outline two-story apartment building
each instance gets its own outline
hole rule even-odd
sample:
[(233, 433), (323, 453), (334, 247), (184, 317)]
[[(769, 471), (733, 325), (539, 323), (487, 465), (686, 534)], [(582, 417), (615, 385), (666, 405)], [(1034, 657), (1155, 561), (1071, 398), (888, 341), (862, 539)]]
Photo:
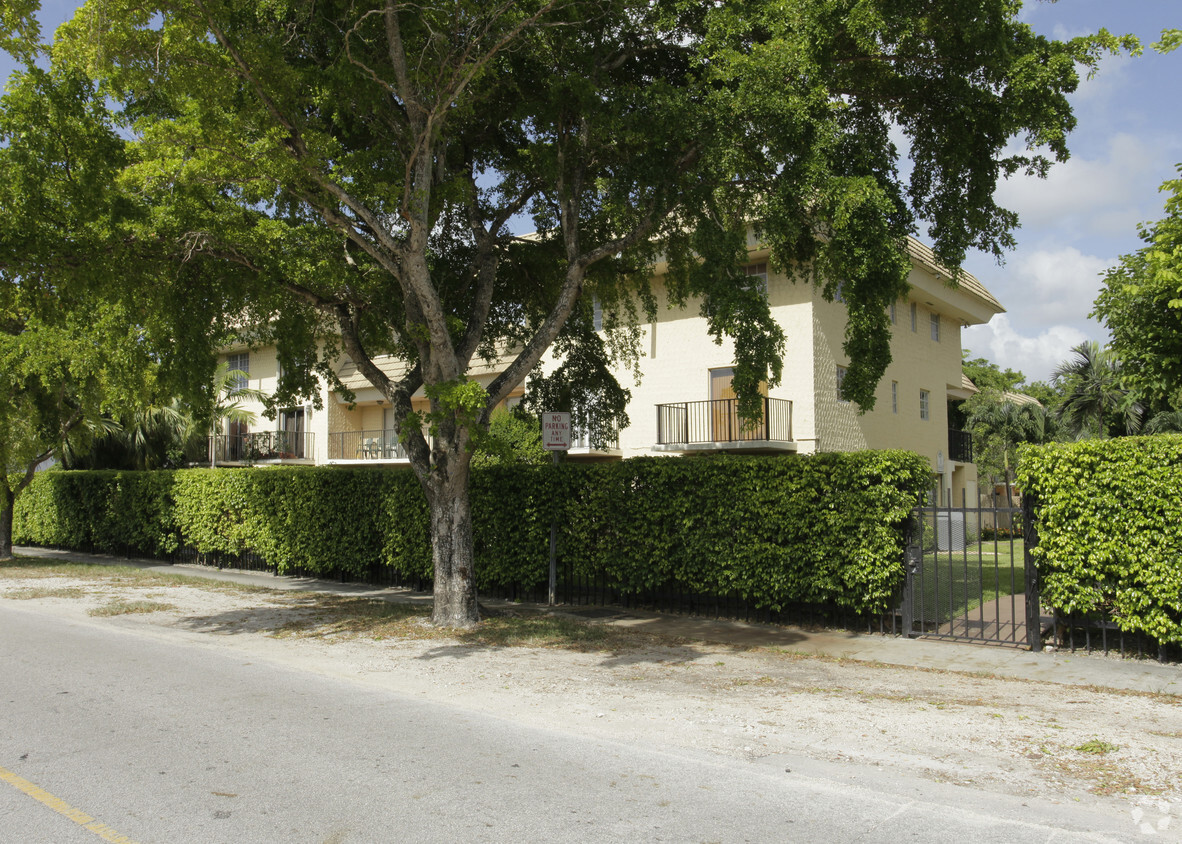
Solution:
[[(619, 442), (606, 449), (591, 449), (584, 441), (571, 456), (616, 459), (645, 454), (686, 455), (705, 452), (788, 453), (891, 448), (909, 449), (927, 457), (933, 467), (933, 498), (937, 503), (960, 504), (966, 495), (975, 501), (976, 476), (968, 435), (949, 428), (947, 401), (967, 397), (973, 389), (961, 376), (961, 327), (986, 322), (1004, 308), (973, 276), (965, 275), (954, 289), (929, 248), (910, 240), (910, 293), (890, 307), (893, 359), (878, 387), (875, 409), (859, 414), (856, 405), (840, 400), (838, 386), (848, 363), (841, 348), (847, 315), (842, 301), (827, 302), (810, 284), (798, 284), (769, 266), (767, 250), (753, 244), (746, 273), (765, 285), (771, 311), (789, 339), (781, 383), (767, 391), (762, 419), (754, 426), (737, 419), (731, 385), (734, 355), (731, 343), (714, 344), (694, 302), (681, 309), (667, 307), (658, 267), (653, 289), (658, 299), (657, 319), (643, 326), (641, 380), (635, 385), (625, 371), (616, 374), (632, 391), (629, 427), (619, 432)], [(255, 431), (229, 430), (219, 451), (225, 463), (249, 460), (331, 464), (362, 462), (406, 462), (394, 433), (389, 406), (348, 360), (342, 360), (337, 374), (356, 396), (353, 406), (326, 390), (321, 411), (307, 407), (286, 409), (273, 424), (261, 419)], [(274, 349), (227, 348), (225, 360), (248, 373), (250, 386), (270, 393), (279, 374)], [(469, 375), (487, 385), (496, 374), (498, 367), (481, 364)], [(403, 362), (389, 357), (378, 363), (396, 376)]]

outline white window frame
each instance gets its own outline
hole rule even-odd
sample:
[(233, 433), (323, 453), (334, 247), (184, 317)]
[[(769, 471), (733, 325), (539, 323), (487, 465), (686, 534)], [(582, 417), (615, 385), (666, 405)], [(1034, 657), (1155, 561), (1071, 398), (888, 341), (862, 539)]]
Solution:
[(930, 398), (930, 391), (921, 388), (920, 393), (920, 420), (930, 420), (931, 412), (930, 407), (931, 403)]
[(940, 342), (941, 321), (938, 313), (932, 312), (930, 315), (930, 328), (931, 340), (935, 342)]
[(245, 378), (240, 377), (236, 378), (231, 382), (230, 389), (231, 394), (236, 393), (248, 387), (250, 367), (249, 367), (250, 355), (248, 351), (227, 354), (227, 367), (228, 371), (239, 370), (245, 374)]
[(761, 262), (744, 265), (744, 275), (748, 278), (747, 286), (755, 285), (755, 288), (760, 291), (765, 299), (768, 297), (768, 271), (766, 262)]
[(910, 305), (910, 319), (912, 332), (917, 332), (918, 318), (918, 309), (916, 303), (912, 302)]
[(836, 369), (836, 394), (838, 402), (842, 404), (848, 404), (849, 400), (842, 397), (842, 386), (845, 378), (848, 372), (848, 368), (837, 364)]

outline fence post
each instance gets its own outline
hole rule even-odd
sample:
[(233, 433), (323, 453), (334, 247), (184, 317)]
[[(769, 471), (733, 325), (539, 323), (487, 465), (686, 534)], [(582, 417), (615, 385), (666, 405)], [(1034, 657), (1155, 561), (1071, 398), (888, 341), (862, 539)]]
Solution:
[(904, 537), (905, 541), (904, 562), (905, 573), (901, 609), (903, 633), (909, 637), (915, 637), (915, 614), (914, 607), (915, 585), (922, 562), (922, 514), (918, 508), (913, 510), (904, 527)]
[(1038, 533), (1036, 519), (1037, 502), (1035, 495), (1023, 493), (1022, 512), (1024, 556), (1026, 625), (1027, 643), (1032, 652), (1042, 651), (1040, 597), (1040, 585), (1037, 567), (1032, 551), (1038, 544)]

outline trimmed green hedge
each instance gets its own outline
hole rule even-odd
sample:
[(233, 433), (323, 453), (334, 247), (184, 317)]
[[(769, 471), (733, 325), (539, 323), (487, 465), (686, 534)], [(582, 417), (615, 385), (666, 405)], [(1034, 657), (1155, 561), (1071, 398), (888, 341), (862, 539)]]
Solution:
[(1044, 602), (1065, 613), (1109, 613), (1124, 632), (1143, 632), (1162, 643), (1182, 643), (1182, 435), (1164, 435), (1025, 447), (1020, 453), (1017, 481), (1024, 494), (1036, 496), (1038, 544), (1033, 553), (1039, 569)]
[[(558, 519), (560, 558), (578, 574), (604, 579), (609, 587), (628, 594), (673, 584), (686, 591), (741, 597), (762, 608), (778, 609), (790, 603), (825, 604), (864, 613), (885, 610), (903, 577), (901, 524), (930, 482), (928, 462), (907, 452), (863, 452), (796, 457), (639, 458), (610, 464), (545, 466), (497, 466), (474, 471), (471, 489), (478, 588), (540, 585), (547, 579), (550, 523)], [(281, 572), (296, 569), (323, 575), (343, 571), (364, 578), (374, 567), (389, 566), (406, 577), (430, 579), (432, 570), (426, 503), (414, 475), (404, 469), (322, 467), (120, 472), (46, 472), (18, 500), (15, 531), (18, 543), (164, 556), (182, 546), (229, 556), (251, 551)]]

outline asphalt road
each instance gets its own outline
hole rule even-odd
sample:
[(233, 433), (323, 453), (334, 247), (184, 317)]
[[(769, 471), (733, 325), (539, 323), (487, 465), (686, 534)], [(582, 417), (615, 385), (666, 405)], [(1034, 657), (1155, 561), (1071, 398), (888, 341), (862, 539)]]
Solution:
[(98, 624), (64, 621), (24, 607), (0, 606), (0, 842), (333, 842), (464, 841), (883, 842), (1145, 841), (1128, 819), (1091, 809), (1012, 798), (847, 766), (783, 756), (748, 761), (641, 744), (614, 743), (497, 718), (462, 706), (429, 705), (392, 692), (210, 648)]

